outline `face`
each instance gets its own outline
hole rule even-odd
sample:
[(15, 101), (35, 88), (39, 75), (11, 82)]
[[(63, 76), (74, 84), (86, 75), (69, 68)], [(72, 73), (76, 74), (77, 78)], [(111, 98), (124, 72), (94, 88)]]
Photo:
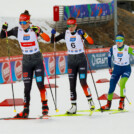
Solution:
[(20, 24), (22, 29), (25, 30), (29, 28), (30, 24), (30, 23), (23, 21), (21, 21)]
[(75, 25), (68, 25), (68, 28), (71, 33), (75, 31), (77, 27), (77, 24), (73, 24)]
[(120, 42), (116, 42), (116, 44), (119, 46), (117, 47), (122, 47), (124, 43), (124, 41)]

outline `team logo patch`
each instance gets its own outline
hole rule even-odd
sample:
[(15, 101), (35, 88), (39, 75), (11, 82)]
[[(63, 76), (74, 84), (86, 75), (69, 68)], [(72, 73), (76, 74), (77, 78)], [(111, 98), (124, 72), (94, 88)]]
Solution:
[(42, 76), (38, 76), (37, 78), (36, 76), (36, 81), (38, 82), (42, 82)]
[(70, 42), (75, 42), (76, 40), (76, 36), (72, 36), (71, 38), (70, 36)]
[(80, 79), (85, 79), (85, 74), (80, 74)]
[(123, 52), (118, 52), (117, 55), (117, 57), (123, 57)]
[(28, 77), (28, 72), (24, 72), (23, 75), (24, 79), (26, 77)]
[(72, 69), (68, 69), (68, 73), (71, 74), (72, 73)]
[(30, 35), (28, 34), (24, 34), (23, 39), (24, 40), (30, 40)]

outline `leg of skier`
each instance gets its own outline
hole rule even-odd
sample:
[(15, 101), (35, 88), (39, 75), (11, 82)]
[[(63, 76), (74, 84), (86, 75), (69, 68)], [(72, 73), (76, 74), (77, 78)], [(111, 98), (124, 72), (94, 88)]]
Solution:
[(68, 72), (70, 87), (70, 98), (72, 107), (71, 105), (71, 108), (66, 112), (69, 114), (75, 114), (77, 110), (77, 101), (76, 103), (77, 97), (76, 88), (77, 74), (77, 64), (73, 63), (75, 62), (74, 57), (74, 56), (69, 55), (68, 58)]
[(120, 77), (121, 76), (116, 74), (115, 75), (114, 70), (110, 80), (110, 86), (108, 94), (108, 97), (107, 104), (101, 107), (102, 110), (108, 110), (112, 107), (111, 106), (113, 95), (114, 92), (118, 81)]
[(86, 58), (84, 54), (81, 54), (81, 58), (80, 59), (82, 60), (79, 60), (79, 70), (78, 68), (79, 72), (79, 76), (80, 82), (86, 97), (87, 97), (88, 102), (89, 104), (90, 110), (94, 110), (95, 108), (95, 107), (92, 97), (90, 89), (87, 84), (87, 80), (86, 82), (87, 78), (87, 63)]
[(128, 70), (124, 72), (121, 79), (120, 80), (120, 98), (119, 105), (118, 109), (121, 110), (123, 110), (125, 105), (124, 102), (126, 94), (126, 90), (125, 86), (127, 81), (130, 76), (131, 72), (131, 68), (130, 67), (126, 67), (127, 69), (125, 70)]
[(21, 118), (19, 117), (24, 118), (28, 118), (29, 114), (29, 110), (30, 100), (30, 93), (32, 84), (33, 72), (33, 68), (32, 64), (31, 66), (27, 64), (26, 65), (24, 61), (25, 59), (24, 57), (23, 59), (23, 74), (24, 88), (24, 108), (22, 112), (17, 114), (15, 117), (17, 118)]
[(42, 113), (43, 115), (47, 115), (48, 113), (49, 107), (48, 109), (47, 101), (46, 90), (44, 84), (44, 69), (43, 62), (39, 62), (36, 66), (35, 71), (36, 81), (38, 88), (40, 92), (41, 99), (42, 105)]

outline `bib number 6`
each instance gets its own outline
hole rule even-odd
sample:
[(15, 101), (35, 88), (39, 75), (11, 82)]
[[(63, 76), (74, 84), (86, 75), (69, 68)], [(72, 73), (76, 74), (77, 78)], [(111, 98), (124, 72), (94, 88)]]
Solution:
[(75, 43), (71, 43), (71, 47), (73, 48), (77, 47), (75, 45)]

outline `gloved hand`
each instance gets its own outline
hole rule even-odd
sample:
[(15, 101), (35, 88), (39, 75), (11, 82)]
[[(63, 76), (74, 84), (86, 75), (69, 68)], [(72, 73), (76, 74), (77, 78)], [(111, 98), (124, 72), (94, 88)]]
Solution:
[(83, 35), (84, 33), (82, 29), (79, 29), (78, 32), (79, 35)]
[(2, 26), (3, 31), (4, 30), (7, 30), (8, 26), (9, 25), (5, 22)]
[(109, 71), (110, 74), (112, 75), (113, 70), (110, 68)]
[(38, 26), (34, 26), (34, 25), (30, 28), (36, 33), (40, 33), (40, 28)]
[(54, 29), (52, 29), (51, 32), (52, 34), (56, 34), (56, 30)]

